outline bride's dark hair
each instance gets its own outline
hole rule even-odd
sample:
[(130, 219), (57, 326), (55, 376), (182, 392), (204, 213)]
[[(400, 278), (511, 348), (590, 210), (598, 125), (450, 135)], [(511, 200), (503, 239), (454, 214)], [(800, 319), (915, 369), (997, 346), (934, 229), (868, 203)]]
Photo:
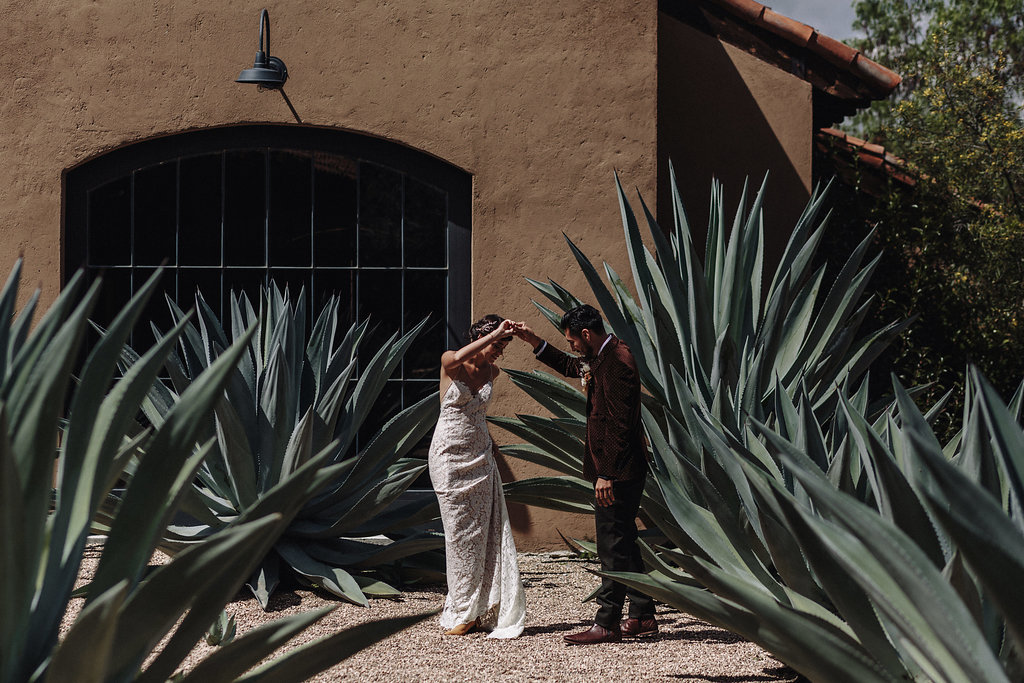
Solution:
[(504, 318), (495, 314), (488, 314), (473, 324), (470, 328), (467, 334), (468, 341), (472, 342), (494, 331), (502, 322)]

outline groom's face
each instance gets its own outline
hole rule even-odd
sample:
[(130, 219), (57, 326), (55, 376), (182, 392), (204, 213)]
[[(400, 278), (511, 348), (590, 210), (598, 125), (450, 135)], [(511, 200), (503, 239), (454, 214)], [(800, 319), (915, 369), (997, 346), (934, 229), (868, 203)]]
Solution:
[(573, 352), (586, 357), (594, 355), (594, 351), (591, 334), (589, 329), (585, 329), (581, 330), (580, 335), (574, 335), (567, 329), (563, 332), (570, 348)]

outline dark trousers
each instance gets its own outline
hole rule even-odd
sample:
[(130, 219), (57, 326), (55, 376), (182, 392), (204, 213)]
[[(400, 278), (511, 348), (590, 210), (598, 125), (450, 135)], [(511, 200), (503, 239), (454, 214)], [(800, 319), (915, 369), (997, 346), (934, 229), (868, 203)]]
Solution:
[[(646, 478), (632, 481), (613, 481), (614, 504), (607, 507), (596, 506), (595, 513), (597, 551), (603, 571), (644, 572), (644, 567), (641, 554), (637, 541), (638, 533), (636, 521)], [(605, 628), (617, 627), (621, 618), (626, 595), (630, 600), (628, 615), (633, 618), (655, 615), (654, 601), (649, 596), (605, 577), (596, 596), (599, 607), (595, 622)]]

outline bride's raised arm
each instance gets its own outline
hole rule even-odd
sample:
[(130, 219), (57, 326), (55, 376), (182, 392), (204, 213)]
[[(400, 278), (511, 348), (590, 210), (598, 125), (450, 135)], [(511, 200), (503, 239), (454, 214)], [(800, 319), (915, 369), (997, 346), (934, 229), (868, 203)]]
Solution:
[(455, 351), (445, 351), (441, 358), (441, 364), (445, 374), (449, 374), (490, 344), (500, 340), (505, 337), (512, 337), (514, 329), (514, 322), (505, 319), (495, 329)]

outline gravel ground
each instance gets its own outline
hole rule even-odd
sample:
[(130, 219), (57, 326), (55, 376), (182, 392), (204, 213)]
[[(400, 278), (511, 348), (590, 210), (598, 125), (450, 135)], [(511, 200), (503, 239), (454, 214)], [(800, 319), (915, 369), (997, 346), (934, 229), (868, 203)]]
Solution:
[[(519, 559), (527, 600), (527, 624), (523, 636), (513, 640), (489, 640), (482, 634), (454, 637), (443, 637), (436, 615), (361, 652), (312, 680), (320, 683), (349, 680), (370, 681), (639, 681), (779, 682), (796, 680), (796, 674), (758, 647), (726, 631), (662, 605), (657, 610), (662, 633), (656, 640), (594, 646), (565, 646), (562, 636), (590, 626), (596, 606), (582, 601), (598, 583), (586, 568), (596, 566), (560, 555), (520, 553)], [(441, 608), (445, 596), (445, 586), (426, 586), (393, 600), (373, 600), (369, 609), (339, 603), (309, 590), (278, 591), (272, 598), (269, 612), (264, 613), (254, 600), (242, 594), (226, 608), (236, 619), (239, 634), (270, 620), (325, 605), (338, 605), (337, 609), (290, 643), (292, 647), (338, 630), (379, 618), (417, 614)], [(80, 581), (85, 582), (94, 570), (100, 546), (88, 547)], [(185, 665), (194, 666), (211, 648), (201, 643)], [(65, 622), (70, 624), (82, 601), (74, 599)], [(155, 563), (167, 560), (158, 554)]]

